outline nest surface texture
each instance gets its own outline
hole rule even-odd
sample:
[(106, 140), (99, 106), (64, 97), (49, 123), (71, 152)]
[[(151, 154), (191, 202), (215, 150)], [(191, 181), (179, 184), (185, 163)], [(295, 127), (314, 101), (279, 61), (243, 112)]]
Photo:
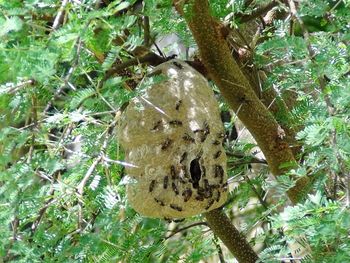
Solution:
[(163, 218), (183, 218), (206, 212), (223, 205), (227, 198), (227, 191), (226, 156), (222, 144), (224, 129), (220, 117), (218, 104), (215, 98), (214, 94), (207, 81), (200, 73), (184, 62), (179, 60), (171, 60), (156, 67), (152, 72), (165, 78), (148, 88), (144, 95), (133, 99), (129, 104), (122, 116), (119, 138), (121, 144), (125, 151), (125, 161), (134, 166), (125, 168), (127, 175), (133, 179), (127, 186), (127, 197), (132, 207), (141, 214), (148, 217)]

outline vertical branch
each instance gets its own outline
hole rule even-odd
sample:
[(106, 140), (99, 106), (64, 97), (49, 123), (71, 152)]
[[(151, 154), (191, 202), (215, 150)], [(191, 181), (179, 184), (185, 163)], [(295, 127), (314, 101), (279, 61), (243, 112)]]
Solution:
[(35, 138), (35, 130), (37, 129), (38, 123), (37, 104), (36, 94), (32, 94), (32, 119), (33, 127), (31, 128), (32, 132), (30, 146), (28, 153), (27, 163), (29, 164), (31, 162), (34, 150)]
[(225, 261), (222, 249), (221, 248), (219, 242), (218, 244), (218, 239), (216, 235), (214, 235), (213, 241), (216, 247), (218, 252), (218, 256), (220, 261), (220, 263), (225, 263)]
[(144, 38), (144, 44), (147, 48), (148, 47), (151, 45), (150, 30), (150, 23), (149, 18), (148, 16), (144, 16), (143, 19)]
[(222, 241), (236, 258), (240, 263), (253, 263), (257, 261), (258, 257), (250, 245), (242, 234), (238, 231), (225, 214), (222, 209), (215, 209), (205, 214), (206, 219), (209, 225), (212, 230)]
[(70, 0), (63, 0), (58, 12), (54, 20), (52, 28), (53, 31), (57, 29), (59, 28), (57, 27), (59, 27), (62, 20), (62, 18), (64, 14), (64, 10), (66, 6)]

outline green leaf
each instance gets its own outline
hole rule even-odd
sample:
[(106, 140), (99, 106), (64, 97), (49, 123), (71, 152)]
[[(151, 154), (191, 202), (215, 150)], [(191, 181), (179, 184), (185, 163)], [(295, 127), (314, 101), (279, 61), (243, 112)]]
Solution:
[(111, 13), (109, 14), (114, 14), (124, 9), (125, 9), (130, 6), (130, 3), (128, 2), (124, 2), (120, 3), (120, 0), (119, 1), (115, 1), (110, 4), (109, 3), (107, 10)]
[(0, 37), (1, 37), (7, 34), (12, 31), (16, 31), (14, 32), (21, 30), (21, 29), (23, 25), (23, 21), (18, 17), (9, 17), (11, 18), (3, 19), (5, 18), (0, 18), (0, 26), (1, 24), (0, 33)]

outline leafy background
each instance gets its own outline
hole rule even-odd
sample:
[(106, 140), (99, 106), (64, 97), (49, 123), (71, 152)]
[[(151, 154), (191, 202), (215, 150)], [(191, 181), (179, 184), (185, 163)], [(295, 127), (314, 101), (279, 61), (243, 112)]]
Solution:
[[(108, 74), (117, 65), (135, 57), (135, 48), (142, 46), (145, 40), (144, 29), (140, 23), (145, 16), (150, 19), (152, 39), (175, 32), (187, 47), (196, 47), (184, 20), (173, 9), (170, 1), (146, 0), (144, 6), (136, 8), (139, 1), (66, 1), (44, 0), (10, 1), (0, 0), (0, 237), (0, 258), (6, 262), (177, 262), (222, 261), (222, 254), (228, 261), (233, 258), (206, 225), (201, 215), (178, 222), (144, 218), (134, 212), (125, 197), (124, 169), (120, 162), (124, 158), (116, 135), (118, 127), (118, 115), (127, 101), (142, 92), (141, 82), (149, 67), (143, 64), (135, 65), (117, 74)], [(256, 159), (252, 140), (227, 140), (225, 147), (229, 156), (229, 175), (232, 186), (225, 210), (259, 253), (262, 262), (280, 262), (294, 253), (291, 244), (300, 244), (306, 252), (304, 262), (350, 262), (349, 234), (350, 218), (348, 207), (350, 200), (349, 156), (350, 152), (349, 108), (350, 103), (349, 58), (350, 22), (349, 1), (332, 1), (314, 0), (299, 2), (298, 11), (310, 34), (308, 40), (296, 23), (291, 34), (291, 18), (274, 21), (273, 32), (267, 28), (261, 32), (261, 40), (253, 51), (254, 66), (266, 73), (263, 89), (275, 88), (279, 93), (292, 94), (296, 99), (289, 125), (298, 130), (297, 139), (302, 149), (298, 168), (291, 172), (300, 176), (306, 175), (314, 179), (313, 188), (306, 201), (292, 207), (285, 201), (285, 192), (295, 183), (286, 175), (273, 182), (264, 163), (257, 167), (251, 165)], [(210, 0), (212, 13), (221, 20), (230, 15), (230, 25), (239, 29), (241, 25), (235, 14), (251, 14), (254, 10), (244, 7), (244, 1)], [(327, 76), (325, 88), (320, 88), (317, 81), (321, 76)], [(228, 132), (233, 128), (234, 117), (224, 124)], [(227, 105), (219, 98), (222, 111), (227, 111)], [(275, 193), (271, 201), (263, 197), (267, 193)], [(60, 11), (64, 11), (58, 24), (54, 22)], [(280, 10), (288, 10), (287, 6), (280, 3)]]

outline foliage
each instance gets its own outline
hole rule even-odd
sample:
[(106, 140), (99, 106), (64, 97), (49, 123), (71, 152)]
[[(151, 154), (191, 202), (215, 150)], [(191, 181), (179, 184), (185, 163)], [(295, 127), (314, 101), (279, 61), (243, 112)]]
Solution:
[[(164, 220), (144, 218), (134, 212), (125, 197), (124, 169), (121, 164), (124, 156), (116, 135), (119, 114), (130, 99), (142, 93), (149, 83), (144, 83), (143, 78), (150, 68), (140, 62), (109, 76), (116, 66), (136, 57), (135, 48), (145, 45), (144, 16), (149, 17), (151, 28), (149, 49), (156, 38), (173, 33), (179, 36), (185, 46), (195, 48), (195, 43), (183, 18), (175, 12), (170, 1), (145, 1), (144, 6), (137, 5), (140, 1), (131, 0), (127, 1), (66, 1), (48, 0), (8, 1), (0, 0), (0, 239), (0, 261), (11, 262), (112, 262), (198, 262), (223, 253), (226, 258), (233, 258), (228, 252), (218, 249), (214, 235), (203, 225), (192, 227), (169, 238), (170, 233), (178, 229), (205, 220), (201, 215), (178, 223), (169, 223)], [(273, 89), (285, 99), (290, 111), (290, 127), (296, 131), (298, 154), (298, 167), (289, 172), (297, 177), (308, 176), (313, 180), (313, 187), (307, 199), (295, 206), (288, 205), (285, 192), (295, 184), (294, 179), (285, 175), (276, 180), (271, 177), (254, 141), (240, 137), (224, 142), (229, 158), (230, 195), (224, 209), (260, 254), (261, 262), (278, 262), (295, 254), (290, 245), (297, 244), (308, 251), (304, 262), (350, 262), (350, 244), (348, 240), (350, 191), (349, 187), (350, 143), (350, 62), (349, 1), (300, 1), (298, 13), (310, 35), (306, 39), (304, 29), (291, 16), (274, 20), (273, 24), (260, 29), (251, 59), (256, 71), (263, 72), (266, 78), (261, 80), (263, 92)], [(244, 1), (211, 1), (212, 14), (221, 21), (228, 20), (238, 31), (241, 25), (236, 16), (252, 14), (256, 6), (244, 7)], [(224, 124), (228, 133), (238, 120), (234, 116)], [(227, 111), (228, 107), (218, 93), (222, 112)], [(288, 6), (280, 4), (279, 10), (289, 10)]]

